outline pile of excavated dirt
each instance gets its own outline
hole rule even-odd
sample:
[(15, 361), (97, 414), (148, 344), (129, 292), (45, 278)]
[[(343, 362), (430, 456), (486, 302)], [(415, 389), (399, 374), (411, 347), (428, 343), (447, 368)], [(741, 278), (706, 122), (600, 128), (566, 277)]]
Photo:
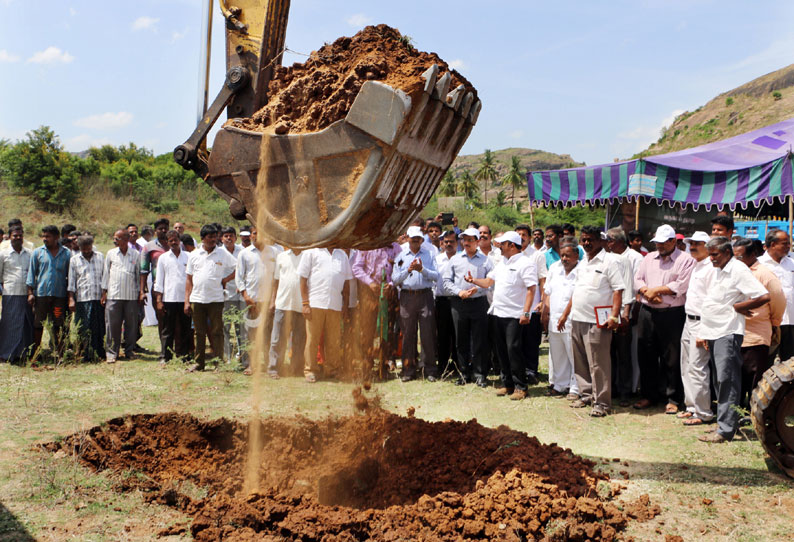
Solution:
[[(409, 38), (402, 36), (398, 30), (382, 24), (375, 26), (368, 26), (352, 37), (342, 37), (312, 53), (306, 62), (275, 69), (273, 79), (269, 84), (268, 103), (251, 118), (229, 120), (229, 124), (250, 130), (265, 131), (270, 127), (278, 134), (316, 132), (345, 117), (363, 83), (369, 80), (378, 81), (404, 91), (414, 99), (425, 85), (420, 75), (433, 64), (440, 66), (439, 77), (450, 70), (449, 66), (434, 53), (420, 52), (411, 45)], [(455, 70), (451, 70), (452, 79), (450, 90), (462, 84), (476, 96), (476, 92), (468, 81)]]
[(263, 420), (259, 491), (248, 494), (242, 492), (249, 425), (224, 419), (204, 422), (185, 414), (136, 415), (114, 419), (100, 426), (47, 445), (51, 451), (63, 450), (97, 470), (115, 470), (118, 490), (142, 490), (148, 500), (181, 509), (194, 518), (190, 530), (197, 540), (337, 541), (460, 540), (626, 540), (621, 533), (631, 519), (646, 520), (660, 513), (646, 496), (631, 504), (617, 500), (618, 484), (609, 484), (607, 476), (594, 470), (594, 463), (557, 446), (540, 444), (537, 439), (505, 427), (490, 429), (473, 422), (431, 422), (402, 417), (371, 407), (364, 414), (315, 421), (300, 417)]

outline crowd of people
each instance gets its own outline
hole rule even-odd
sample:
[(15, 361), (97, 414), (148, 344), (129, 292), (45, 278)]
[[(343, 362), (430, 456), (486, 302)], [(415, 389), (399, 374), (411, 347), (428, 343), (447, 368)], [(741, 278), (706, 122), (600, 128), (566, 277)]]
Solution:
[[(439, 219), (417, 219), (391, 246), (365, 251), (317, 248), (299, 251), (272, 245), (251, 226), (239, 231), (215, 223), (202, 226), (198, 243), (178, 224), (162, 218), (140, 232), (133, 223), (114, 232), (114, 248), (103, 255), (94, 248), (94, 237), (71, 226), (41, 228), (42, 247), (32, 248), (18, 219), (9, 222), (8, 237), (0, 247), (2, 314), (0, 321), (0, 360), (21, 361), (39, 346), (47, 322), (54, 353), (62, 348), (67, 313), (80, 329), (82, 358), (109, 362), (135, 358), (145, 298), (150, 288), (157, 319), (162, 364), (175, 357), (191, 361), (190, 371), (205, 370), (207, 341), (215, 359), (238, 362), (247, 375), (258, 365), (272, 378), (302, 375), (306, 381), (363, 376), (365, 372), (397, 370), (402, 381), (451, 379), (458, 385), (489, 386), (489, 374), (498, 374), (497, 396), (521, 401), (539, 381), (539, 354), (544, 332), (549, 343), (549, 395), (567, 399), (573, 409), (589, 407), (591, 417), (603, 417), (611, 413), (613, 401), (642, 410), (658, 405), (689, 427), (717, 422), (714, 431), (699, 436), (706, 442), (731, 441), (741, 423), (739, 411), (765, 370), (794, 351), (794, 268), (789, 235), (772, 229), (763, 241), (735, 237), (732, 218), (720, 214), (713, 219), (710, 233), (698, 231), (686, 239), (667, 224), (659, 227), (650, 242), (656, 250), (647, 252), (641, 232), (584, 226), (578, 235), (571, 224), (532, 228), (526, 225), (493, 235), (489, 226), (472, 222), (461, 230), (455, 221), (446, 232)], [(258, 332), (267, 346), (254, 361), (250, 344)]]

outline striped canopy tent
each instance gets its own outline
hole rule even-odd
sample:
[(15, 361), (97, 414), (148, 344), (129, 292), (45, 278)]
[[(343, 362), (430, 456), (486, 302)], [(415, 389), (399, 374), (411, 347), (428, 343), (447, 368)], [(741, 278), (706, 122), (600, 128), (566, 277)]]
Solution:
[(567, 206), (614, 203), (642, 198), (646, 202), (680, 204), (684, 207), (701, 208), (756, 208), (763, 204), (782, 203), (794, 195), (794, 181), (792, 177), (792, 148), (794, 144), (794, 118), (767, 127), (727, 139), (697, 147), (671, 153), (609, 164), (569, 169), (528, 172), (527, 177), (530, 202)]

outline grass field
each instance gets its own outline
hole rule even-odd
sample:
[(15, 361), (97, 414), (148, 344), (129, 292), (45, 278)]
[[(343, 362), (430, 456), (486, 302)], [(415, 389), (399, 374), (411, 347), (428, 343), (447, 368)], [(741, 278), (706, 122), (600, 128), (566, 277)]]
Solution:
[[(145, 503), (139, 493), (115, 493), (112, 488), (115, 477), (135, 474), (95, 474), (79, 465), (74, 457), (53, 455), (39, 449), (37, 445), (99, 424), (123, 414), (181, 411), (206, 419), (224, 416), (240, 419), (248, 418), (250, 380), (227, 365), (214, 372), (188, 374), (176, 363), (162, 368), (152, 359), (115, 364), (64, 366), (49, 371), (0, 365), (0, 540), (189, 540), (189, 534), (160, 537), (156, 534), (166, 527), (188, 523), (189, 518), (167, 507)], [(617, 481), (628, 477), (623, 495), (630, 498), (646, 493), (663, 508), (660, 516), (646, 524), (633, 523), (627, 532), (638, 540), (665, 540), (665, 535), (678, 535), (689, 541), (791, 541), (794, 512), (794, 483), (767, 465), (766, 456), (750, 430), (730, 444), (708, 445), (695, 440), (703, 428), (686, 428), (660, 411), (638, 413), (629, 409), (617, 409), (615, 415), (602, 419), (590, 418), (585, 411), (571, 409), (565, 400), (545, 397), (543, 384), (531, 389), (530, 399), (517, 403), (495, 397), (492, 391), (469, 386), (463, 389), (448, 383), (402, 382), (396, 379), (373, 387), (381, 395), (384, 408), (402, 414), (414, 406), (417, 416), (429, 420), (476, 420), (487, 426), (507, 425), (549, 443), (554, 442), (599, 462)], [(265, 415), (281, 416), (299, 414), (311, 417), (353, 414), (352, 385), (336, 383), (307, 384), (300, 379), (284, 378), (278, 381), (266, 380)], [(156, 329), (146, 328), (143, 345), (155, 349)]]

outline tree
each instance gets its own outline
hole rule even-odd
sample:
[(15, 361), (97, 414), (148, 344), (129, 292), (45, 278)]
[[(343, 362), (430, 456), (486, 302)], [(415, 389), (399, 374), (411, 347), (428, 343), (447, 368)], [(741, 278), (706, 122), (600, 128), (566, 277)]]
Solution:
[(478, 191), (478, 185), (477, 183), (468, 170), (465, 170), (458, 181), (458, 187), (466, 199), (471, 200), (475, 199)]
[(441, 182), (439, 188), (439, 194), (442, 196), (457, 196), (457, 181), (451, 171), (448, 170)]
[(512, 156), (508, 172), (505, 176), (502, 177), (502, 183), (512, 188), (511, 201), (515, 207), (515, 192), (516, 188), (520, 188), (527, 185), (526, 184), (525, 168), (521, 165), (519, 156)]
[[(19, 142), (4, 151), (1, 156), (0, 171), (11, 183), (21, 191), (33, 197), (48, 210), (60, 211), (71, 206), (78, 199), (80, 192), (80, 170), (82, 166), (80, 159), (64, 151), (56, 134), (48, 126), (43, 126), (27, 133), (27, 139)], [(90, 164), (88, 169), (94, 169)]]
[(483, 192), (485, 205), (487, 205), (487, 196), (488, 182), (497, 180), (497, 172), (495, 166), (495, 159), (492, 152), (487, 148), (484, 152), (483, 156), (480, 160), (479, 166), (474, 176), (476, 180), (484, 181), (484, 188)]
[(494, 202), (496, 207), (503, 207), (506, 202), (506, 197), (505, 192), (504, 190), (500, 190), (497, 194), (496, 200)]

